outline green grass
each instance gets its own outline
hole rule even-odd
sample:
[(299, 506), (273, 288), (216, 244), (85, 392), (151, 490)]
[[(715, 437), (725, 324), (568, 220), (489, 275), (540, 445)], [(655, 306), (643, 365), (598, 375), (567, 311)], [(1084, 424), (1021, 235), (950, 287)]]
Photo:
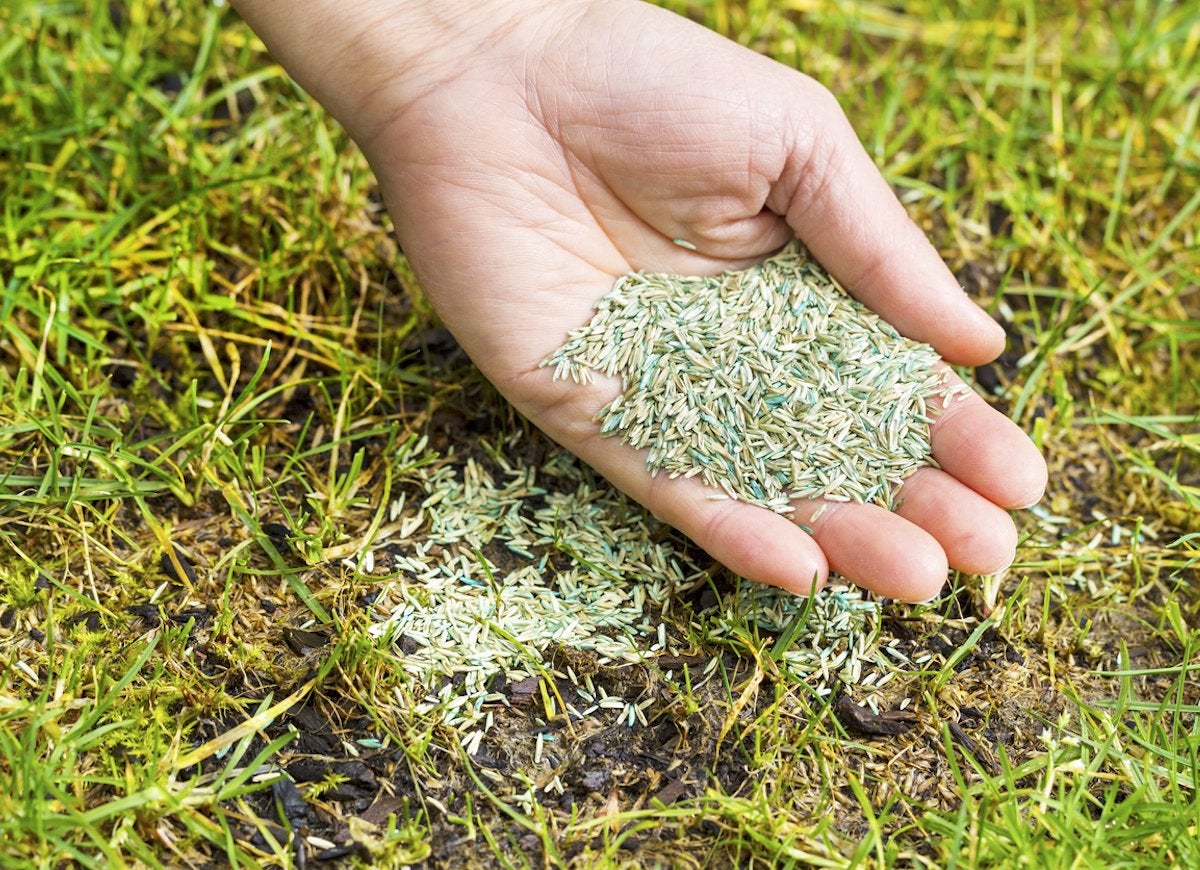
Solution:
[[(646, 730), (575, 723), (560, 758), (606, 743), (595, 764), (624, 772), (599, 792), (571, 782), (573, 805), (545, 795), (523, 806), (515, 779), (544, 777), (530, 744), (537, 711), (513, 710), (488, 743), (515, 776), (496, 784), (433, 716), (414, 712), (422, 694), (398, 667), (396, 647), (372, 635), (364, 603), (383, 581), (340, 561), (386, 533), (388, 505), (454, 444), (479, 435), (534, 437), (446, 341), (393, 242), (368, 169), (342, 131), (295, 89), (230, 10), (186, 4), (17, 2), (0, 10), (0, 865), (294, 865), (294, 805), (280, 770), (317, 752), (304, 742), (326, 728), (325, 754), (376, 761), (383, 795), (374, 815), (338, 794), (354, 776), (349, 766), (297, 785), (316, 837), (355, 840), (349, 863), (526, 866), (1195, 866), (1200, 863), (1200, 595), (1200, 138), (1200, 10), (1195, 4), (1028, 2), (874, 4), (810, 1), (667, 3), (739, 41), (810, 72), (839, 94), (865, 145), (970, 292), (1009, 328), (1010, 352), (977, 374), (988, 393), (1042, 445), (1051, 467), (1051, 488), (1037, 512), (1021, 514), (1022, 550), (1008, 575), (989, 584), (959, 576), (950, 595), (931, 607), (888, 607), (882, 631), (933, 657), (891, 684), (880, 704), (912, 698), (913, 727), (897, 737), (862, 736), (778, 665), (788, 641), (755, 629), (717, 640), (680, 609), (681, 648), (722, 662), (707, 682), (697, 666), (637, 666), (606, 676), (653, 700)], [(322, 631), (330, 641), (296, 652), (283, 628)], [(687, 786), (673, 801), (656, 800), (675, 778)]]

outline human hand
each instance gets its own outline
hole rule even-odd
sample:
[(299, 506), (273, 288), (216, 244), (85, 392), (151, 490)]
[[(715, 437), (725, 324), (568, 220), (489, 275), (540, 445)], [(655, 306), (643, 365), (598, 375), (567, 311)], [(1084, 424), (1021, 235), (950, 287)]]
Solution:
[(905, 480), (895, 514), (873, 505), (831, 503), (813, 520), (819, 502), (799, 504), (791, 519), (741, 502), (708, 500), (702, 483), (648, 474), (643, 456), (614, 438), (602, 438), (593, 417), (620, 389), (602, 377), (588, 387), (554, 380), (538, 363), (592, 316), (592, 306), (622, 274), (639, 269), (694, 274), (746, 267), (798, 236), (849, 291), (908, 336), (932, 344), (950, 363), (981, 364), (999, 354), (1004, 332), (969, 300), (875, 169), (832, 96), (816, 82), (677, 16), (640, 2), (491, 2), (449, 13), (375, 0), (349, 29), (339, 5), (315, 1), (303, 15), (270, 0), (242, 0), (237, 4), (292, 74), (338, 116), (364, 150), (379, 180), (405, 252), (439, 314), (480, 369), (517, 408), (547, 433), (737, 574), (803, 593), (832, 570), (885, 596), (922, 601), (939, 592), (949, 567), (982, 574), (1005, 568), (1015, 553), (1016, 531), (1005, 509), (1034, 504), (1045, 486), (1046, 466), (1027, 436), (974, 394), (947, 407), (932, 426), (933, 455), (942, 468), (922, 468)]

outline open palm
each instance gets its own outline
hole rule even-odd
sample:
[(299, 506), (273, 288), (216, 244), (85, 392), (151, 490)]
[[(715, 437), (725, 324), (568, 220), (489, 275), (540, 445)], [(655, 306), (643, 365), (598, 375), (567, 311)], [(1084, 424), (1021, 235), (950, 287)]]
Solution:
[[(978, 364), (994, 357), (1003, 345), (1003, 332), (968, 300), (872, 165), (831, 95), (812, 80), (672, 14), (639, 2), (582, 3), (528, 7), (476, 29), (459, 21), (448, 44), (423, 55), (419, 75), (397, 58), (394, 77), (388, 75), (388, 46), (410, 37), (385, 13), (354, 42), (366, 55), (358, 69), (336, 70), (277, 36), (267, 41), (293, 73), (339, 116), (366, 152), (379, 178), (405, 252), (442, 317), (480, 369), (535, 424), (740, 575), (803, 592), (831, 569), (884, 595), (919, 600), (937, 593), (949, 567), (990, 572), (1009, 564), (1015, 550), (1015, 528), (1004, 509), (1036, 502), (1045, 484), (1045, 465), (1023, 432), (975, 396), (953, 403), (933, 426), (933, 449), (941, 469), (923, 468), (906, 480), (896, 514), (870, 505), (831, 504), (812, 522), (817, 503), (798, 504), (794, 520), (739, 502), (708, 500), (702, 483), (649, 475), (642, 455), (613, 438), (601, 438), (593, 416), (617, 393), (618, 384), (602, 379), (587, 387), (556, 381), (537, 364), (589, 317), (617, 277), (633, 269), (708, 274), (753, 264), (797, 235), (851, 292), (908, 336), (931, 343), (951, 363)], [(272, 27), (248, 15), (261, 32)], [(812, 537), (794, 524), (810, 523)]]

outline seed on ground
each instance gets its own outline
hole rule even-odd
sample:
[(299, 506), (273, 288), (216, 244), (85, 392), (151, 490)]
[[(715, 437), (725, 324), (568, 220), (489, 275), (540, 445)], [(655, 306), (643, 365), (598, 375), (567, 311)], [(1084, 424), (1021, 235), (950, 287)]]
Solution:
[[(532, 468), (511, 457), (506, 467), (449, 455), (419, 471), (424, 494), (397, 499), (391, 525), (405, 535), (385, 535), (373, 546), (388, 554), (394, 577), (385, 584), (374, 606), (381, 619), (374, 632), (395, 642), (400, 665), (424, 691), (418, 710), (464, 732), (464, 750), (475, 753), (495, 720), (491, 710), (508, 699), (490, 686), (499, 674), (510, 684), (546, 674), (568, 678), (587, 705), (578, 715), (620, 717), (628, 726), (645, 727), (650, 709), (609, 692), (590, 675), (551, 666), (549, 651), (564, 647), (593, 651), (601, 664), (652, 660), (672, 633), (715, 638), (739, 636), (750, 619), (769, 632), (782, 633), (805, 609), (807, 601), (776, 589), (747, 582), (688, 627), (679, 624), (672, 605), (678, 594), (708, 579), (710, 566), (696, 562), (664, 527), (613, 489), (595, 484), (576, 458), (557, 451), (545, 465)], [(864, 675), (897, 668), (877, 642), (879, 606), (855, 589), (832, 586), (819, 592), (781, 664), (823, 697), (861, 671)], [(706, 679), (720, 663), (719, 655), (704, 663)], [(509, 546), (516, 539), (531, 555), (526, 558)], [(486, 454), (500, 455), (499, 445), (484, 445)]]

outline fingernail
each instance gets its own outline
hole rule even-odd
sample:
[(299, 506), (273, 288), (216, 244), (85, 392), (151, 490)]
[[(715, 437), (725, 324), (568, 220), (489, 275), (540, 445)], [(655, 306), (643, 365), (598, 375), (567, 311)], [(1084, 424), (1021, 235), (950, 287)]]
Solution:
[(806, 581), (802, 580), (794, 583), (790, 583), (782, 588), (789, 592), (800, 597), (807, 597), (821, 590), (826, 584), (826, 579), (821, 577), (819, 572), (814, 572), (813, 576)]
[(1045, 496), (1045, 488), (1041, 489), (1036, 497), (1029, 501), (1020, 503), (1016, 509), (1021, 510), (1027, 510), (1039, 504)]

